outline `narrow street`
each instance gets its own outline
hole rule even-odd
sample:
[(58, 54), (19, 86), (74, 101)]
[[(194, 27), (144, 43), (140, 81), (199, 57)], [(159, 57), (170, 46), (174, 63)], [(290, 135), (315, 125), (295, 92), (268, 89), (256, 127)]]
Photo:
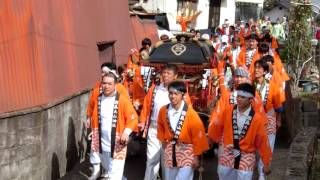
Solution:
[[(40, 0), (0, 0), (0, 109), (0, 180), (104, 180), (252, 180), (320, 180), (320, 0), (111, 0), (90, 1), (84, 0), (44, 1)], [(224, 147), (215, 150), (218, 143)], [(161, 161), (163, 167), (157, 170)]]
[[(276, 144), (275, 150), (271, 167), (272, 173), (268, 176), (268, 180), (280, 180), (283, 176), (285, 172), (286, 166), (287, 156), (289, 145), (281, 140), (279, 140)], [(134, 156), (128, 156), (126, 162), (125, 167), (125, 171), (124, 173), (128, 180), (143, 180), (145, 168), (146, 157), (142, 154), (146, 153), (143, 149), (140, 153)], [(86, 180), (90, 174), (90, 164), (88, 160), (76, 166), (73, 171), (70, 172), (61, 178), (61, 180)], [(204, 167), (203, 180), (214, 180), (218, 179), (217, 172), (217, 161), (216, 157), (204, 157), (203, 163)], [(198, 172), (194, 175), (194, 180), (198, 180), (199, 176)], [(257, 176), (257, 172), (255, 172), (254, 179), (258, 179)]]

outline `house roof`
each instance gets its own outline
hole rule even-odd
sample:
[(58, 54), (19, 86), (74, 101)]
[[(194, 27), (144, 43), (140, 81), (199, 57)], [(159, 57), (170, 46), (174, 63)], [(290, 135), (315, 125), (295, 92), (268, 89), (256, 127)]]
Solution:
[(289, 9), (291, 5), (290, 1), (291, 3), (291, 0), (279, 0), (278, 3), (279, 4), (283, 6), (284, 8)]
[(236, 0), (236, 2), (244, 3), (248, 3), (261, 4), (263, 3), (263, 0)]
[[(312, 0), (312, 3), (320, 8), (320, 0)], [(313, 7), (313, 11), (316, 13), (319, 13), (320, 11), (320, 9), (316, 9), (318, 8)]]

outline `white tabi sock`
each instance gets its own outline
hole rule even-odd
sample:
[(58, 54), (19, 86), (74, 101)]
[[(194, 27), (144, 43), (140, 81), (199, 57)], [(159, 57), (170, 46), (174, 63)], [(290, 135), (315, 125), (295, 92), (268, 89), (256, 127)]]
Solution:
[(100, 169), (100, 164), (93, 164), (93, 174), (92, 172), (93, 175), (99, 173)]

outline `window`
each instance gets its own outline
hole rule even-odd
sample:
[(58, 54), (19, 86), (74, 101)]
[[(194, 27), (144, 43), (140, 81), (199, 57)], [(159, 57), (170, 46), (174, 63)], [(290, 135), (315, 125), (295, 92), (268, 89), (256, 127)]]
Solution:
[(220, 18), (220, 12), (221, 0), (210, 0), (209, 17), (209, 27), (217, 27), (219, 26)]
[(261, 17), (262, 9), (262, 8), (257, 5), (259, 4), (253, 3), (237, 2), (236, 5), (236, 19), (240, 19), (239, 18), (242, 20), (247, 21), (251, 18), (253, 18), (255, 20), (259, 19)]
[(115, 63), (116, 62), (115, 55), (114, 45), (115, 41), (110, 41), (112, 42), (98, 42), (97, 45), (99, 51), (99, 55), (100, 63), (107, 62), (111, 62)]
[[(197, 13), (197, 0), (178, 0), (177, 13), (178, 16), (181, 16), (183, 14), (184, 17), (191, 17)], [(192, 21), (194, 22), (189, 22), (191, 23), (187, 26), (190, 28), (194, 28), (195, 26), (196, 21)]]
[(195, 15), (194, 14), (197, 10), (197, 0), (178, 0), (177, 12), (181, 14), (177, 14), (180, 16), (183, 11), (184, 15), (189, 16)]

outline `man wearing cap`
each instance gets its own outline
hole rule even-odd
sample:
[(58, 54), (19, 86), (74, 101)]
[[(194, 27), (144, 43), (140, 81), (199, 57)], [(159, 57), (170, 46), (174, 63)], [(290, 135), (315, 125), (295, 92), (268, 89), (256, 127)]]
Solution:
[[(167, 88), (170, 82), (174, 81), (177, 77), (178, 73), (178, 67), (172, 64), (168, 64), (162, 69), (161, 76), (162, 83), (158, 85), (152, 85), (149, 90), (144, 100), (143, 106), (141, 111), (139, 127), (142, 132), (142, 136), (147, 139), (147, 158), (145, 175), (144, 180), (156, 180), (160, 166), (161, 148), (161, 144), (157, 137), (157, 120), (160, 108), (165, 105), (169, 104), (170, 102), (168, 94), (168, 90)], [(188, 96), (186, 96), (188, 100), (187, 99), (188, 104), (191, 104)]]
[(158, 122), (157, 136), (162, 145), (164, 153), (164, 162), (165, 170), (164, 168), (165, 175), (164, 179), (169, 180), (193, 180), (193, 173), (194, 169), (198, 168), (200, 164), (200, 160), (199, 156), (209, 148), (208, 145), (204, 126), (196, 111), (184, 101), (184, 95), (186, 92), (186, 87), (183, 81), (173, 81), (168, 86), (170, 104), (163, 106), (160, 110), (157, 122)]
[[(269, 67), (266, 61), (263, 59), (255, 62), (255, 75), (254, 86), (256, 90), (259, 94), (262, 100), (263, 104), (264, 110), (267, 116), (267, 131), (269, 143), (272, 151), (273, 151), (275, 142), (277, 126), (279, 128), (281, 124), (280, 113), (283, 112), (283, 98), (281, 98), (281, 91), (282, 87), (274, 81), (270, 80), (270, 81), (265, 78), (265, 75), (269, 72)], [(264, 176), (263, 167), (265, 165), (263, 161), (259, 161), (258, 169), (259, 173), (259, 180), (264, 180)]]
[(256, 161), (256, 152), (258, 152), (264, 164), (263, 171), (267, 174), (271, 173), (269, 167), (272, 153), (270, 147), (265, 127), (265, 114), (257, 110), (253, 106), (253, 100), (255, 96), (255, 90), (253, 86), (247, 83), (243, 83), (238, 86), (236, 90), (237, 92), (237, 105), (226, 105), (222, 113), (220, 113), (215, 121), (210, 125), (211, 131), (207, 134), (211, 140), (215, 142), (219, 142), (223, 138), (222, 142), (224, 147), (222, 154), (219, 159), (218, 168), (218, 175), (220, 180), (229, 180), (233, 179), (242, 180), (247, 180), (252, 179)]
[(102, 92), (94, 99), (92, 117), (90, 122), (92, 130), (92, 138), (90, 158), (90, 162), (93, 166), (93, 171), (90, 180), (94, 180), (100, 177), (100, 163), (105, 171), (104, 177), (114, 180), (122, 180), (123, 173), (129, 136), (133, 130), (137, 129), (138, 121), (138, 117), (133, 107), (128, 98), (123, 95), (118, 93), (116, 89), (117, 78), (113, 72), (107, 72), (102, 77), (101, 84)]

